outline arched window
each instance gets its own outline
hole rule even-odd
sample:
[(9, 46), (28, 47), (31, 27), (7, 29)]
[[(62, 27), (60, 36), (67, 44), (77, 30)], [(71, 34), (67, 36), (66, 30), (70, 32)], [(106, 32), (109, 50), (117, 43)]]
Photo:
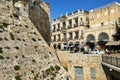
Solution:
[(90, 34), (89, 34), (86, 39), (86, 42), (95, 42), (95, 39), (94, 35)]
[(69, 46), (73, 46), (73, 42), (71, 42), (70, 41)]
[(98, 39), (100, 41), (109, 41), (109, 37), (107, 33), (103, 32), (99, 34)]
[(53, 46), (55, 50), (57, 45), (55, 43)]

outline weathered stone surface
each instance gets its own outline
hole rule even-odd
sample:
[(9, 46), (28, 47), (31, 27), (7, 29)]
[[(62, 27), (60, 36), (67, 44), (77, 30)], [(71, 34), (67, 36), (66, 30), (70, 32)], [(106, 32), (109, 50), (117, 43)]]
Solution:
[(65, 52), (58, 51), (58, 55), (61, 63), (63, 66), (68, 68), (68, 71), (72, 78), (71, 79), (75, 80), (76, 78), (75, 73), (75, 69), (74, 71), (75, 67), (82, 67), (83, 69), (83, 76), (84, 80), (91, 80), (90, 71), (91, 68), (95, 69), (95, 79), (98, 80), (107, 80), (106, 77), (105, 73), (101, 64), (102, 60), (101, 55), (95, 54), (81, 54), (83, 53), (70, 54), (69, 52), (63, 51)]
[[(24, 0), (14, 0), (14, 3), (13, 0), (0, 0), (0, 80), (23, 80), (45, 80), (49, 79), (62, 80), (67, 80), (67, 78), (68, 74), (65, 71), (61, 66), (58, 61), (56, 57), (54, 56), (49, 47), (46, 43), (42, 37), (40, 33), (36, 27), (33, 23), (29, 16), (33, 17), (32, 16), (32, 14), (30, 15), (29, 3), (34, 1), (29, 0), (31, 2), (28, 2), (27, 2), (28, 0), (23, 1)], [(38, 21), (42, 21), (44, 19), (42, 18)], [(41, 1), (39, 4), (43, 4)], [(47, 28), (49, 27), (43, 26)], [(43, 8), (41, 7), (40, 7), (41, 9)], [(38, 16), (37, 14), (36, 17)]]

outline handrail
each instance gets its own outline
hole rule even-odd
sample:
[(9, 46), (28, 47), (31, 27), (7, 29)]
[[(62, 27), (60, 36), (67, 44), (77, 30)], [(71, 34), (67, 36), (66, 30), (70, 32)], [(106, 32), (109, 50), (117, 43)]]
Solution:
[(102, 55), (102, 62), (107, 63), (116, 67), (120, 68), (120, 58), (117, 57), (107, 56)]

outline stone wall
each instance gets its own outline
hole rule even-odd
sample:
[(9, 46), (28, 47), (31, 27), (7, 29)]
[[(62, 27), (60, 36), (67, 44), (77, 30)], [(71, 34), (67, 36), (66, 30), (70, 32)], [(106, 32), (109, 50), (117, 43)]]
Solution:
[(62, 52), (58, 51), (58, 55), (61, 63), (63, 66), (68, 68), (68, 71), (71, 76), (72, 76), (72, 80), (75, 80), (76, 79), (75, 74), (74, 67), (82, 67), (83, 68), (84, 80), (91, 80), (90, 77), (90, 69), (93, 68), (95, 69), (95, 79), (98, 80), (107, 80), (101, 64), (102, 60), (101, 55), (93, 54), (89, 54), (75, 53), (71, 54), (68, 52)]
[(50, 19), (49, 4), (47, 3), (38, 1), (34, 1), (30, 3), (29, 8), (30, 12), (29, 10), (29, 16), (31, 20), (34, 24), (44, 39), (47, 43), (49, 46), (50, 44)]
[[(32, 22), (30, 18), (29, 17), (29, 3), (22, 0), (14, 0), (15, 1), (13, 4), (13, 0), (4, 0), (0, 0), (0, 80), (42, 80), (52, 79), (57, 80), (66, 80), (68, 75), (61, 65), (60, 65), (58, 60), (57, 60), (56, 56), (54, 56), (49, 47), (38, 31), (38, 30)], [(39, 21), (41, 22), (42, 20), (43, 18), (42, 17)], [(39, 16), (38, 14), (36, 17)], [(32, 0), (28, 0), (30, 1)], [(35, 5), (37, 5), (36, 3)]]

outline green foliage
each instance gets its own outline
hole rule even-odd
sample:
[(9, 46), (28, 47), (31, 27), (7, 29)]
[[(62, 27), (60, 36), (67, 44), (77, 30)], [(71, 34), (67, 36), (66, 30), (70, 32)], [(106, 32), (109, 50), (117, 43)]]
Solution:
[(34, 38), (31, 39), (34, 41), (36, 41), (36, 39)]
[(50, 66), (50, 70), (53, 71), (55, 70), (53, 66)]
[(6, 27), (10, 24), (4, 22), (1, 24), (5, 27)]
[(37, 77), (38, 79), (38, 74), (37, 73), (34, 77), (34, 80), (38, 80)]
[(60, 67), (57, 65), (55, 65), (55, 69), (58, 70), (60, 70)]
[(32, 62), (36, 62), (35, 59), (32, 59)]
[(23, 56), (22, 54), (22, 58), (25, 58), (24, 54)]
[(7, 46), (8, 47), (4, 47), (4, 48), (9, 49), (11, 48)]
[(15, 71), (20, 70), (20, 66), (16, 65), (14, 66), (14, 70), (17, 70)]
[(6, 59), (9, 59), (9, 57), (6, 57)]
[(4, 48), (0, 47), (0, 53), (3, 53), (3, 49)]
[(54, 80), (54, 77), (49, 78), (52, 80)]
[(38, 39), (40, 41), (43, 39)]
[(34, 73), (34, 70), (32, 70), (31, 73)]
[(9, 40), (5, 37), (4, 39), (7, 41)]
[(1, 41), (4, 39), (0, 38), (0, 42)]
[(14, 78), (17, 80), (22, 80), (20, 75), (18, 73)]
[(68, 68), (66, 67), (63, 68), (67, 71), (68, 71)]
[(20, 48), (17, 46), (14, 48), (18, 50)]
[(28, 25), (25, 25), (26, 28), (28, 28)]
[(36, 32), (33, 32), (33, 34), (37, 35)]
[(0, 28), (6, 27), (10, 24), (3, 22), (1, 22), (0, 24)]
[(14, 13), (12, 14), (15, 18), (19, 18), (20, 17), (16, 14)]
[(0, 54), (0, 59), (4, 59), (5, 58), (1, 55)]
[(14, 36), (12, 32), (8, 33), (10, 34), (11, 40), (15, 40)]

